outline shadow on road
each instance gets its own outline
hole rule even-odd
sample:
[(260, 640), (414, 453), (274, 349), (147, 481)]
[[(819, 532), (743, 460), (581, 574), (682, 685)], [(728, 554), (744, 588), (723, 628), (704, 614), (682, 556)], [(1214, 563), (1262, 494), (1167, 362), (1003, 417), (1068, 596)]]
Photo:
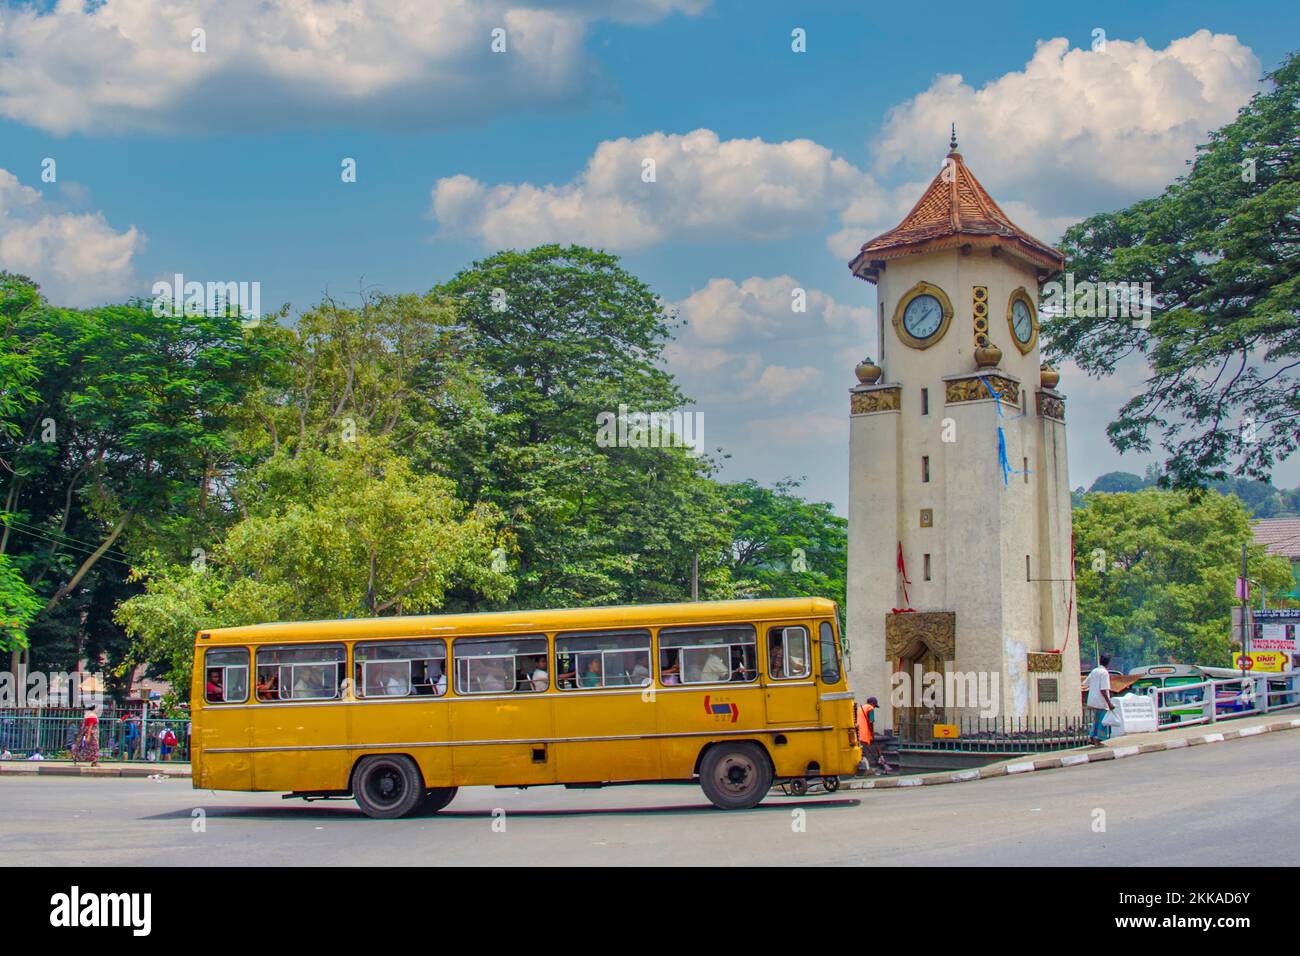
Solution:
[[(339, 805), (288, 805), (281, 807), (219, 807), (204, 808), (206, 817), (257, 820), (287, 821), (298, 819), (317, 819), (370, 821), (353, 803)], [(511, 809), (506, 812), (509, 817), (539, 817), (662, 816), (722, 813), (710, 804), (706, 804), (635, 807), (543, 809)], [(860, 805), (859, 799), (785, 800), (764, 803), (744, 813), (787, 812), (792, 808), (815, 809), (840, 809)], [(449, 809), (431, 815), (407, 817), (403, 820), (470, 819), (492, 819), (493, 809), (460, 811)], [(144, 816), (144, 820), (189, 819), (193, 814), (192, 808)]]

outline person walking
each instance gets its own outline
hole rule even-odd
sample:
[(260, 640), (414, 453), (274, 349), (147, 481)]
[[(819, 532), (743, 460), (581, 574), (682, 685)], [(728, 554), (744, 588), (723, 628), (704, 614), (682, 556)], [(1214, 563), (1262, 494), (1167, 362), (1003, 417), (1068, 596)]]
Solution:
[(1104, 717), (1114, 709), (1110, 694), (1110, 677), (1108, 666), (1111, 658), (1107, 655), (1101, 655), (1097, 666), (1089, 673), (1086, 683), (1088, 693), (1087, 705), (1093, 713), (1093, 720), (1090, 735), (1091, 744), (1099, 745), (1110, 736), (1110, 729), (1104, 722)]
[(95, 712), (93, 705), (87, 705), (84, 718), (80, 728), (77, 740), (71, 751), (74, 765), (80, 760), (88, 762), (92, 767), (98, 766), (99, 747), (98, 734), (98, 716)]

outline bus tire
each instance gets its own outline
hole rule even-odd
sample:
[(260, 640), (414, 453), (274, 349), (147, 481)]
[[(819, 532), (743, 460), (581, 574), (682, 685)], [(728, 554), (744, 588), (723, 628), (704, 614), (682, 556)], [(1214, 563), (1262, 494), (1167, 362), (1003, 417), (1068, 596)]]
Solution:
[(771, 786), (773, 777), (772, 767), (765, 752), (758, 745), (748, 742), (716, 744), (707, 751), (701, 763), (700, 784), (707, 798), (719, 809), (748, 809), (757, 805), (767, 794)]
[(454, 799), (459, 789), (455, 787), (447, 787), (445, 788), (436, 788), (428, 790), (424, 800), (417, 810), (418, 813), (431, 815), (445, 808)]
[(375, 755), (363, 758), (356, 767), (352, 792), (360, 808), (369, 817), (379, 819), (393, 819), (408, 815), (426, 800), (426, 791), (418, 768), (410, 758), (400, 755)]

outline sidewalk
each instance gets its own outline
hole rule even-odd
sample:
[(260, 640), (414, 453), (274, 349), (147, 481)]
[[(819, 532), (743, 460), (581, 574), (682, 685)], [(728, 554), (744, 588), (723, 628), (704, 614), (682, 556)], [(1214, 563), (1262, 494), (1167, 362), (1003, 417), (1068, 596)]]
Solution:
[(101, 760), (96, 768), (83, 763), (75, 765), (69, 761), (46, 760), (42, 761), (12, 760), (0, 762), (0, 775), (31, 775), (147, 778), (161, 774), (170, 777), (188, 777), (192, 774), (189, 762), (154, 762), (150, 763)]
[(1145, 754), (1300, 728), (1300, 709), (1289, 708), (1267, 714), (1159, 731), (1121, 736), (1108, 741), (1103, 746), (1079, 748), (1040, 755), (1025, 754), (979, 768), (962, 771), (943, 771), (907, 776), (854, 778), (843, 783), (841, 789), (887, 789), (899, 787), (956, 783), (1035, 771), (1068, 767), (1106, 760), (1122, 759)]

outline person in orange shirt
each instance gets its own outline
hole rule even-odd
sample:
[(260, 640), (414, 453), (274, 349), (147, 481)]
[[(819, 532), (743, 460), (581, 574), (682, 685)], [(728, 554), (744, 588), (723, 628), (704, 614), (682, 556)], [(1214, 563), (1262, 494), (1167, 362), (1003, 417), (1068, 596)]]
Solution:
[(863, 769), (869, 769), (872, 763), (879, 763), (878, 758), (874, 749), (874, 713), (878, 706), (877, 698), (869, 697), (866, 703), (858, 707), (856, 721), (858, 738), (863, 750)]

